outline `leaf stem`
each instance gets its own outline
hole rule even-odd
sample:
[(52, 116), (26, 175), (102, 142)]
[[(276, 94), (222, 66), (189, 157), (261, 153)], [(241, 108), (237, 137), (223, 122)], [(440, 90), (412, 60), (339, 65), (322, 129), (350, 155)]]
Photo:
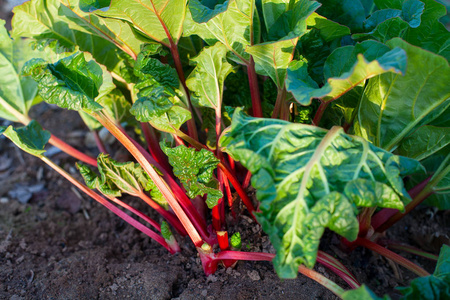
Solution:
[(142, 122), (141, 125), (142, 130), (146, 141), (148, 146), (149, 151), (152, 156), (164, 169), (170, 173), (171, 173), (171, 167), (168, 162), (167, 158), (162, 150), (161, 150), (155, 130), (147, 123)]
[(357, 288), (361, 285), (360, 284), (352, 273), (339, 261), (325, 252), (319, 250), (317, 256), (317, 261), (329, 269), (348, 283), (350, 287), (355, 288), (353, 289)]
[(251, 95), (252, 104), (253, 116), (256, 117), (263, 117), (263, 113), (262, 110), (259, 90), (258, 81), (257, 75), (255, 69), (255, 65), (254, 61), (252, 57), (251, 56), (249, 62), (247, 65), (247, 71), (250, 89)]
[(169, 247), (163, 237), (160, 236), (150, 229), (134, 219), (102, 197), (78, 181), (63, 169), (54, 163), (46, 157), (42, 156), (40, 158), (48, 165), (57, 172), (73, 184), (83, 192), (107, 208), (119, 217), (129, 224), (148, 236), (153, 239), (164, 247), (173, 254), (175, 253), (173, 249)]
[(108, 151), (107, 151), (105, 146), (99, 135), (98, 131), (97, 130), (93, 130), (92, 133), (94, 137), (97, 147), (100, 153), (103, 153), (108, 154)]
[(362, 246), (379, 254), (391, 260), (413, 272), (419, 276), (429, 276), (430, 274), (422, 268), (401, 256), (389, 250), (382, 246), (378, 245), (378, 244), (364, 238), (358, 238), (355, 244)]
[(436, 255), (429, 253), (417, 248), (390, 240), (383, 239), (376, 242), (381, 245), (386, 246), (392, 249), (403, 251), (419, 256), (435, 261), (439, 260), (438, 259), (438, 255)]
[(67, 154), (83, 162), (95, 167), (97, 166), (97, 161), (96, 159), (81, 152), (58, 138), (52, 134), (51, 135), (49, 142), (52, 145), (58, 148)]
[(325, 102), (321, 101), (321, 103), (313, 119), (312, 124), (316, 126), (319, 126), (319, 124), (323, 115), (323, 114), (328, 106), (330, 102)]
[(288, 114), (286, 114), (286, 106), (285, 102), (286, 98), (286, 89), (283, 87), (282, 89), (278, 89), (277, 94), (277, 96), (274, 109), (271, 118), (279, 118), (285, 120), (287, 120)]
[(202, 245), (203, 241), (195, 227), (178, 202), (173, 193), (169, 188), (167, 184), (159, 175), (141, 152), (136, 146), (116, 125), (113, 121), (109, 120), (107, 116), (100, 113), (93, 115), (101, 124), (110, 131), (110, 133), (118, 139), (122, 144), (135, 158), (147, 173), (161, 192), (183, 225), (194, 244), (198, 247)]
[(299, 268), (299, 272), (304, 275), (317, 282), (332, 292), (339, 297), (342, 298), (342, 296), (345, 291), (333, 281), (327, 278), (321, 274), (302, 265), (300, 265)]

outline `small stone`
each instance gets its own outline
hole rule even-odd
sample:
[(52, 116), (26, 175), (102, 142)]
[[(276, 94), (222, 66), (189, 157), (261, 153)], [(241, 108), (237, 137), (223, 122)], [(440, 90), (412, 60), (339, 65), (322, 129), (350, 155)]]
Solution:
[(251, 280), (256, 281), (262, 280), (261, 279), (261, 278), (259, 274), (256, 270), (252, 270), (254, 271), (248, 271), (247, 273)]
[(203, 290), (201, 293), (202, 296), (205, 297), (207, 296), (208, 291), (207, 290)]
[(119, 288), (119, 286), (115, 283), (109, 287), (113, 292), (117, 291)]
[(9, 198), (5, 197), (1, 197), (0, 199), (0, 203), (3, 204), (7, 204), (9, 202)]

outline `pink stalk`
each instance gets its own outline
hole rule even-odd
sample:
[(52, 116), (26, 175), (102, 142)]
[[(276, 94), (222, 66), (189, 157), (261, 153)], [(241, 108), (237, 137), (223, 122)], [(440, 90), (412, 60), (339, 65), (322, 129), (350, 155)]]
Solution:
[(419, 256), (435, 261), (439, 260), (438, 259), (438, 255), (435, 255), (424, 251), (415, 247), (392, 241), (384, 239), (383, 240), (377, 241), (377, 243), (383, 246), (385, 246), (389, 248), (406, 252)]
[(351, 273), (343, 264), (333, 257), (324, 252), (319, 250), (317, 257), (317, 261), (329, 269), (333, 272), (340, 277), (354, 289), (359, 288), (360, 284), (355, 277)]
[(252, 57), (250, 57), (250, 60), (247, 66), (248, 79), (249, 81), (251, 96), (252, 104), (253, 116), (256, 117), (263, 117), (263, 116), (260, 97), (259, 91), (258, 80), (257, 75), (255, 69), (255, 65), (254, 61)]
[(242, 185), (242, 186), (245, 190), (250, 184), (251, 179), (252, 175), (250, 171), (247, 171), (247, 172), (246, 176)]
[(321, 103), (316, 113), (312, 122), (313, 125), (318, 126), (319, 126), (320, 121), (323, 115), (323, 114), (328, 106), (330, 102), (325, 102), (321, 101)]
[(49, 143), (54, 146), (58, 148), (64, 152), (85, 163), (95, 167), (97, 166), (97, 160), (94, 158), (83, 153), (64, 142), (52, 134)]
[(41, 159), (61, 175), (73, 184), (83, 192), (104, 206), (126, 222), (148, 236), (153, 239), (167, 249), (171, 254), (176, 253), (173, 249), (169, 247), (163, 237), (160, 236), (150, 229), (134, 219), (102, 197), (89, 188), (78, 181), (60, 167), (47, 158), (42, 156)]

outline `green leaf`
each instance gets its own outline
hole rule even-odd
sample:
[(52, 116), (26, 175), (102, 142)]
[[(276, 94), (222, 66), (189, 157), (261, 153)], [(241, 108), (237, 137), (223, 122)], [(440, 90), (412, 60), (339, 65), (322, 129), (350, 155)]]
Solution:
[(442, 57), (408, 44), (400, 39), (393, 39), (386, 44), (392, 48), (398, 47), (403, 49), (407, 52), (408, 63), (405, 75), (386, 73), (370, 79), (362, 97), (354, 127), (356, 134), (370, 141), (376, 146), (389, 150), (399, 147), (405, 138), (411, 139), (420, 137), (420, 134), (416, 137), (414, 133), (418, 128), (431, 122), (449, 106), (450, 87), (447, 80), (450, 76), (450, 68), (447, 61)]
[(13, 126), (5, 127), (0, 128), (0, 134), (4, 135), (9, 139), (18, 147), (22, 150), (32, 155), (39, 157), (45, 152), (44, 148), (51, 136), (50, 132), (44, 130), (36, 121), (32, 120), (27, 126), (15, 129)]
[(358, 31), (362, 29), (365, 18), (365, 12), (364, 7), (359, 0), (329, 0), (325, 1), (323, 0), (318, 1), (323, 5), (318, 9), (318, 13), (323, 16), (336, 22), (342, 25), (348, 26), (352, 31)]
[(78, 53), (64, 58), (53, 64), (47, 64), (41, 59), (34, 59), (26, 63), (23, 70), (24, 75), (31, 75), (38, 83), (39, 94), (46, 102), (57, 105), (60, 107), (75, 110), (82, 110), (88, 112), (101, 110), (103, 107), (95, 101), (98, 97), (102, 97), (111, 91), (114, 87), (110, 75), (105, 71), (94, 61), (86, 61), (84, 53)]
[[(282, 1), (273, 1), (270, 0), (261, 2), (265, 19), (265, 23), (268, 33), (268, 37), (267, 41), (276, 41), (282, 39), (284, 40), (299, 37), (306, 33), (308, 17), (320, 6), (319, 2), (307, 0), (289, 1), (288, 0)], [(275, 10), (272, 12), (269, 11), (276, 6)], [(266, 14), (268, 18), (266, 21)]]
[(392, 299), (387, 295), (383, 296), (383, 298), (378, 297), (378, 296), (365, 285), (364, 284), (359, 287), (360, 288), (349, 290), (347, 291), (342, 294), (342, 299), (345, 300), (387, 300)]
[(287, 90), (291, 92), (299, 103), (303, 105), (310, 105), (312, 98), (318, 98), (325, 102), (329, 102), (337, 99), (369, 78), (386, 72), (405, 73), (406, 65), (406, 54), (404, 50), (397, 48), (391, 50), (383, 44), (372, 41), (366, 41), (355, 46), (347, 46), (336, 49), (328, 58), (324, 67), (324, 71), (327, 82), (323, 87), (319, 88), (317, 84), (311, 79), (307, 71), (307, 63), (300, 61), (291, 63), (288, 69), (288, 77), (286, 82)]
[(188, 148), (184, 146), (180, 146), (173, 148), (169, 148), (163, 143), (161, 143), (161, 148), (168, 157), (169, 159), (169, 163), (174, 167), (173, 171), (176, 177), (180, 180), (187, 192), (187, 195), (191, 198), (207, 195), (206, 202), (209, 208), (212, 208), (217, 205), (219, 199), (223, 197), (223, 195), (218, 189), (218, 181), (213, 177), (213, 173), (216, 168), (219, 161), (213, 154), (213, 153), (205, 149), (197, 151), (193, 148)]
[(43, 53), (31, 50), (30, 45), (30, 41), (21, 39), (12, 40), (4, 26), (5, 22), (0, 19), (0, 74), (2, 74), (0, 77), (0, 117), (15, 122), (19, 121), (18, 115), (22, 115), (26, 117), (31, 106), (38, 103), (40, 99), (36, 98), (37, 92), (37, 83), (32, 79), (28, 77), (24, 77), (20, 75), (21, 68), (25, 62), (33, 57), (42, 57)]
[(187, 120), (191, 119), (191, 114), (182, 101), (178, 97), (173, 90), (167, 89), (161, 86), (155, 86), (154, 88), (149, 90), (133, 104), (130, 113), (135, 116), (138, 121), (143, 122), (149, 122), (155, 128), (161, 131), (172, 133), (176, 133), (179, 129)]
[(444, 56), (447, 60), (450, 60), (450, 33), (446, 28), (439, 20), (442, 17), (446, 15), (446, 9), (444, 5), (433, 0), (421, 0), (421, 2), (425, 3), (425, 8), (421, 18), (420, 26), (416, 28), (410, 28), (406, 33), (404, 39), (409, 43), (440, 55)]
[(220, 43), (216, 43), (213, 47), (205, 47), (199, 55), (191, 60), (192, 63), (197, 64), (195, 68), (186, 80), (187, 87), (194, 93), (193, 101), (203, 107), (209, 107), (214, 109), (221, 108), (222, 104), (223, 90), (225, 79), (233, 70), (233, 66), (226, 61), (227, 47)]
[(397, 152), (401, 155), (413, 158), (419, 160), (421, 160), (433, 154), (447, 146), (450, 145), (450, 127), (439, 127), (427, 125), (419, 128), (415, 131), (409, 137), (405, 137), (397, 150)]
[(298, 39), (294, 37), (293, 39), (283, 40), (276, 42), (272, 42), (264, 43), (253, 46), (247, 48), (246, 52), (251, 54), (255, 63), (255, 69), (258, 74), (265, 76), (269, 76), (275, 83), (279, 90), (283, 88), (287, 72), (287, 68), (293, 57), (293, 53)]
[(77, 163), (76, 165), (86, 184), (90, 189), (96, 189), (106, 196), (116, 197), (120, 197), (122, 195), (121, 191), (114, 186), (111, 182), (107, 180), (105, 176), (100, 176), (95, 173), (91, 168), (86, 165)]
[(252, 185), (257, 191), (256, 196), (260, 203), (261, 212), (257, 217), (278, 253), (274, 261), (277, 272), (281, 278), (292, 278), (297, 276), (299, 265), (314, 266), (320, 238), (326, 227), (351, 240), (356, 239), (358, 230), (357, 213), (355, 209), (358, 205), (362, 207), (387, 206), (403, 209), (399, 198), (408, 198), (401, 179), (395, 174), (403, 176), (421, 170), (418, 162), (411, 159), (396, 156), (372, 145), (363, 139), (345, 134), (342, 128), (335, 127), (329, 131), (313, 126), (290, 123), (282, 120), (255, 118), (248, 117), (238, 108), (235, 112), (230, 130), (223, 135), (220, 141), (220, 146), (236, 160), (241, 162), (253, 174)]
[(371, 38), (379, 41), (385, 44), (389, 40), (396, 37), (404, 37), (405, 33), (409, 27), (408, 23), (404, 21), (399, 17), (395, 17), (387, 20), (378, 25), (375, 29), (370, 32), (366, 33), (356, 34), (352, 35), (352, 39), (366, 39)]
[(173, 237), (173, 235), (167, 222), (163, 221), (161, 224), (161, 233), (164, 239), (167, 240), (171, 240)]
[(56, 52), (72, 52), (77, 49), (91, 53), (97, 62), (106, 65), (110, 71), (118, 66), (121, 60), (120, 55), (115, 43), (120, 43), (115, 40), (115, 36), (102, 24), (99, 24), (97, 18), (90, 18), (84, 14), (81, 15), (72, 5), (77, 4), (77, 1), (71, 2), (64, 0), (32, 0), (14, 8), (14, 17), (12, 21), (13, 35), (15, 38), (26, 37), (36, 39), (38, 46), (52, 46)]
[(257, 41), (251, 38), (259, 36), (259, 21), (257, 17), (255, 5), (255, 0), (230, 0), (226, 1), (222, 4), (217, 5), (212, 9), (203, 4), (198, 0), (191, 0), (189, 3), (189, 11), (186, 16), (183, 35), (185, 36), (196, 35), (200, 36), (207, 44), (212, 45), (219, 41), (227, 47), (238, 59), (242, 63), (248, 64), (249, 56), (245, 51), (246, 47)]
[(241, 236), (239, 232), (236, 232), (231, 236), (230, 241), (231, 247), (234, 249), (239, 250), (243, 247), (242, 246)]
[(320, 30), (320, 35), (324, 41), (329, 42), (335, 39), (341, 38), (351, 33), (349, 28), (333, 21), (329, 20), (322, 16), (316, 13), (311, 14), (306, 21), (308, 27), (312, 27)]
[(450, 298), (450, 247), (444, 244), (441, 249), (435, 271), (431, 276), (421, 277), (414, 279), (409, 287), (401, 287), (397, 288), (403, 295), (403, 299), (407, 300), (418, 299), (433, 300)]

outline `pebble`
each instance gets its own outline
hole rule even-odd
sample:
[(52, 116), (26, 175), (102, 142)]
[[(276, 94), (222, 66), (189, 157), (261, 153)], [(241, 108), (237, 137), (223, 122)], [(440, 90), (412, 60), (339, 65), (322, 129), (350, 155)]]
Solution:
[(250, 278), (250, 279), (254, 281), (258, 281), (262, 279), (261, 278), (259, 274), (256, 270), (252, 270), (254, 271), (248, 271), (247, 274)]
[(3, 204), (7, 204), (9, 202), (9, 198), (5, 197), (1, 197), (0, 199), (0, 203)]

